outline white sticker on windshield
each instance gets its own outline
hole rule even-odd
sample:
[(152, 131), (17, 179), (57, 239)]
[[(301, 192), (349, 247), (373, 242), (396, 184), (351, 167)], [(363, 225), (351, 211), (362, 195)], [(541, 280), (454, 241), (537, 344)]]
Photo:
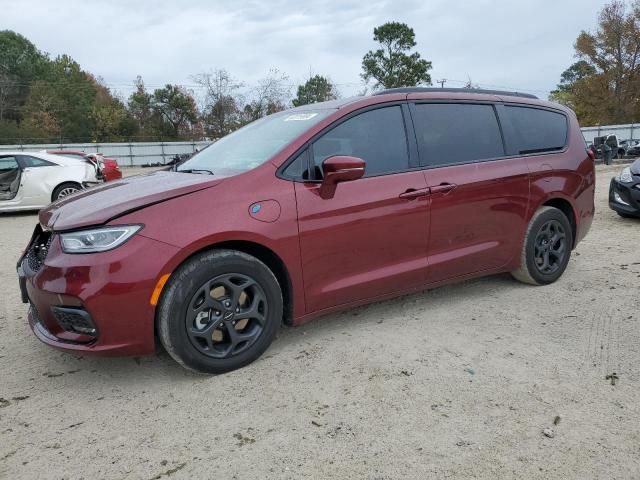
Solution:
[(303, 113), (299, 114), (294, 114), (290, 115), (283, 120), (285, 121), (305, 121), (317, 116), (317, 113)]

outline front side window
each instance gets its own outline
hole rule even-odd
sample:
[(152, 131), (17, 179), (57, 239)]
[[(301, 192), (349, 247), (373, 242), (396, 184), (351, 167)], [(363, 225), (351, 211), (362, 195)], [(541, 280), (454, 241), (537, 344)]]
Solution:
[(223, 175), (234, 175), (250, 170), (264, 163), (304, 132), (335, 111), (331, 109), (326, 110), (288, 111), (277, 113), (253, 122), (215, 142), (180, 165), (176, 171), (206, 172)]
[(16, 158), (12, 156), (9, 156), (5, 157), (0, 157), (0, 171), (8, 171), (15, 170), (19, 168)]
[(524, 154), (539, 153), (562, 150), (566, 146), (567, 136), (567, 120), (563, 114), (543, 109), (507, 105), (505, 108), (506, 118), (513, 125), (514, 137), (510, 141), (516, 154)]
[(409, 168), (408, 148), (402, 111), (400, 106), (391, 106), (368, 111), (357, 115), (346, 120), (328, 132), (315, 142), (312, 147), (316, 176), (321, 176), (321, 167), (324, 160), (332, 156), (340, 155), (353, 156), (363, 159), (366, 163), (365, 176), (373, 176), (387, 173), (404, 171)]
[(498, 122), (493, 106), (489, 105), (456, 103), (448, 104), (425, 103), (415, 105), (412, 111), (418, 145), (423, 162), (430, 166), (439, 166), (480, 161), (504, 156), (504, 148)]

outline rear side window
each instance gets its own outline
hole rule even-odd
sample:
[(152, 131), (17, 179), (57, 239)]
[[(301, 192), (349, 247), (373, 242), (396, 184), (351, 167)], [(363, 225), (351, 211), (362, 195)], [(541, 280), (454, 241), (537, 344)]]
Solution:
[(343, 155), (359, 157), (366, 162), (365, 175), (369, 176), (408, 170), (409, 166), (408, 148), (403, 117), (400, 105), (367, 111), (348, 119), (331, 130), (313, 144), (313, 159), (317, 176), (321, 169), (322, 162), (329, 157), (337, 155)]
[(55, 164), (45, 160), (39, 158), (28, 156), (21, 156), (20, 159), (25, 168), (41, 167), (46, 166), (55, 166)]
[(504, 156), (504, 148), (501, 134), (494, 108), (490, 105), (468, 104), (429, 104), (416, 104), (412, 110), (417, 140), (422, 161), (430, 166), (440, 166), (486, 160)]
[(517, 154), (525, 154), (549, 152), (561, 150), (565, 147), (567, 139), (567, 121), (565, 116), (560, 113), (535, 108), (512, 106), (505, 106), (506, 117), (513, 127), (513, 138), (509, 138), (510, 148)]

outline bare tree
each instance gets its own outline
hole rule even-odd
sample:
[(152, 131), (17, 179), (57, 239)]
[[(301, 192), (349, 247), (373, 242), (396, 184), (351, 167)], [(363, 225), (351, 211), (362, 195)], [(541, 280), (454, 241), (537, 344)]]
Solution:
[(207, 133), (216, 138), (220, 138), (241, 126), (242, 122), (242, 115), (241, 106), (244, 102), (244, 96), (238, 91), (243, 87), (242, 83), (238, 82), (224, 69), (217, 69), (207, 73), (201, 73), (194, 76), (193, 80), (205, 89), (205, 96), (203, 110), (203, 115), (206, 126)]
[(289, 78), (288, 76), (276, 68), (271, 68), (265, 77), (258, 82), (251, 95), (253, 99), (244, 107), (244, 113), (247, 121), (252, 121), (285, 109), (291, 97), (291, 85), (288, 84)]

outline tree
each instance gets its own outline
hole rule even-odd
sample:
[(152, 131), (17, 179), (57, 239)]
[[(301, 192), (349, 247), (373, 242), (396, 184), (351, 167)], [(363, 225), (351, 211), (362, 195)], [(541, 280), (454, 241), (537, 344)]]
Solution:
[(160, 115), (164, 121), (164, 125), (170, 128), (163, 128), (162, 132), (170, 136), (177, 137), (183, 132), (190, 130), (191, 124), (197, 122), (198, 118), (198, 114), (195, 101), (192, 95), (188, 92), (182, 86), (167, 84), (164, 88), (156, 89), (153, 94), (152, 107), (155, 112)]
[(363, 72), (361, 76), (367, 82), (375, 80), (374, 88), (390, 88), (414, 86), (421, 84), (431, 85), (431, 78), (428, 72), (432, 67), (432, 63), (423, 59), (418, 52), (408, 53), (410, 49), (416, 46), (414, 30), (405, 24), (397, 22), (388, 22), (374, 29), (374, 40), (382, 46), (375, 51), (369, 51), (364, 57), (362, 63)]
[(555, 90), (551, 92), (550, 99), (569, 106), (575, 110), (577, 107), (573, 103), (573, 98), (574, 94), (581, 87), (577, 83), (596, 75), (596, 69), (585, 60), (581, 60), (573, 64), (562, 73), (560, 82)]
[(468, 76), (468, 79), (463, 88), (468, 89), (478, 89), (480, 88), (478, 84), (473, 83), (473, 82), (470, 76)]
[(59, 126), (61, 137), (86, 141), (91, 137), (91, 125), (89, 119), (95, 103), (97, 92), (97, 87), (95, 79), (82, 70), (79, 64), (67, 55), (61, 55), (49, 63), (45, 73), (41, 78), (33, 81), (29, 86), (29, 93), (24, 106), (24, 116), (27, 117), (46, 112)]
[(130, 96), (128, 100), (128, 110), (137, 124), (137, 128), (140, 133), (145, 136), (153, 136), (155, 132), (153, 131), (152, 118), (154, 113), (152, 108), (153, 98), (151, 94), (147, 92), (143, 80), (141, 76), (138, 76), (134, 83), (136, 89)]
[(48, 58), (36, 48), (34, 44), (18, 33), (8, 30), (0, 31), (0, 120), (7, 118), (19, 121), (22, 117), (22, 110), (29, 92), (29, 83), (42, 76), (47, 67)]
[(202, 73), (195, 76), (194, 81), (205, 89), (205, 96), (203, 112), (203, 119), (206, 125), (206, 132), (214, 138), (219, 138), (242, 126), (242, 116), (241, 106), (245, 98), (237, 92), (243, 85), (233, 79), (225, 69), (217, 69), (210, 73)]
[(244, 118), (245, 122), (253, 121), (276, 112), (284, 110), (290, 97), (289, 85), (287, 83), (289, 79), (287, 75), (272, 67), (268, 72), (267, 76), (260, 80), (252, 93), (253, 100), (244, 107)]
[(596, 32), (582, 31), (577, 38), (574, 46), (578, 61), (564, 71), (557, 89), (552, 92), (550, 97), (573, 108), (582, 123), (590, 124), (625, 123), (637, 121), (640, 111), (640, 22), (640, 0), (635, 0), (630, 6), (619, 0), (615, 0), (603, 7), (599, 14)]
[(335, 87), (328, 78), (320, 75), (316, 75), (308, 79), (304, 85), (299, 85), (297, 91), (297, 96), (292, 100), (292, 104), (297, 107), (303, 105), (333, 100), (338, 98), (338, 93)]

